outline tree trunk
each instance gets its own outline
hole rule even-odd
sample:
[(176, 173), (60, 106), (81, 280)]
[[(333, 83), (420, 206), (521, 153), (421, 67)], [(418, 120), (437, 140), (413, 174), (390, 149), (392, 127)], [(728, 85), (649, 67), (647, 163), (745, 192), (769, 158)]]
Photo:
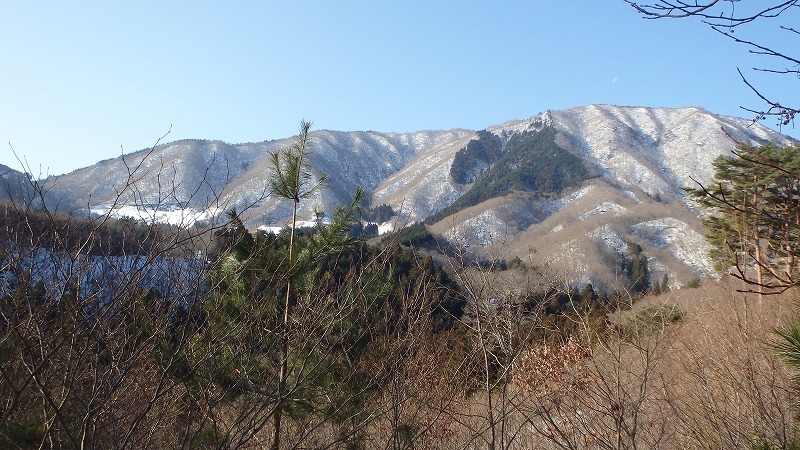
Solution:
[(288, 369), (289, 337), (288, 332), (290, 299), (292, 287), (291, 279), (293, 242), (294, 240), (299, 198), (295, 197), (293, 209), (288, 250), (288, 262), (289, 272), (287, 275), (287, 288), (283, 308), (283, 317), (282, 319), (283, 327), (281, 355), (281, 366), (279, 372), (278, 399), (275, 411), (274, 420), (274, 435), (271, 450), (279, 450), (281, 438), (281, 426), (286, 386), (286, 382)]

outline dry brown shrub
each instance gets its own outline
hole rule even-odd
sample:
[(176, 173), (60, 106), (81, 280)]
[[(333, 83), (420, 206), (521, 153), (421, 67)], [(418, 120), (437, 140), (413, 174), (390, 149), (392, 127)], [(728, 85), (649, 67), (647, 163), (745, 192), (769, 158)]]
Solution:
[[(747, 448), (767, 443), (781, 449), (791, 446), (798, 431), (790, 406), (793, 393), (790, 384), (791, 374), (772, 352), (773, 331), (790, 312), (791, 296), (771, 297), (760, 301), (737, 294), (731, 286), (717, 285), (698, 290), (682, 290), (654, 299), (646, 299), (629, 312), (619, 313), (611, 322), (617, 325), (605, 333), (593, 334), (585, 327), (582, 341), (574, 337), (561, 345), (539, 346), (525, 351), (515, 363), (510, 396), (514, 400), (510, 418), (524, 423), (509, 448), (705, 448), (714, 449)], [(648, 314), (660, 308), (681, 313), (668, 315)], [(648, 323), (631, 323), (644, 317)]]
[(590, 381), (588, 360), (591, 356), (591, 350), (577, 339), (571, 337), (566, 343), (559, 345), (544, 345), (532, 348), (524, 352), (516, 362), (512, 375), (512, 381), (516, 388), (525, 394), (535, 395), (540, 401), (556, 401), (565, 390), (583, 390)]
[(790, 444), (797, 432), (797, 426), (792, 417), (790, 401), (793, 395), (790, 384), (791, 373), (775, 356), (770, 344), (774, 339), (774, 330), (790, 312), (791, 295), (767, 297), (762, 301), (729, 291), (723, 298), (698, 297), (698, 312), (688, 319), (684, 328), (672, 345), (665, 371), (661, 376), (673, 381), (664, 387), (663, 400), (669, 407), (669, 419), (675, 428), (675, 447), (710, 448), (748, 448), (758, 443), (769, 442), (783, 449)]

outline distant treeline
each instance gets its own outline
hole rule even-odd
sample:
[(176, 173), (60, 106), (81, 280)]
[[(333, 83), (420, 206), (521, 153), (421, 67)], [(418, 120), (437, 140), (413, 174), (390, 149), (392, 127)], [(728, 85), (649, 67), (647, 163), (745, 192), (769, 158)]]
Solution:
[(55, 248), (93, 256), (117, 256), (146, 254), (165, 251), (174, 241), (186, 236), (188, 232), (180, 227), (163, 224), (146, 224), (130, 218), (122, 218), (118, 219), (109, 217), (87, 218), (68, 213), (35, 209), (16, 203), (0, 200), (0, 243), (12, 242), (16, 245), (51, 249)]

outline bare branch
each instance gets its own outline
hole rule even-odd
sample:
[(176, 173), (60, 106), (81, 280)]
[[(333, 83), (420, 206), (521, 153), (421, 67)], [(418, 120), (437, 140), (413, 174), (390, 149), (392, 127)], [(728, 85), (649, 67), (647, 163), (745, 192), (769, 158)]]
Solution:
[[(697, 17), (702, 19), (712, 26), (723, 26), (731, 28), (763, 18), (776, 18), (789, 9), (798, 6), (798, 0), (785, 1), (765, 7), (761, 7), (753, 13), (739, 15), (736, 11), (736, 0), (710, 0), (702, 2), (696, 1), (692, 2), (659, 0), (653, 3), (640, 4), (630, 0), (623, 0), (649, 19), (673, 18), (678, 19), (692, 17)], [(726, 11), (715, 12), (715, 8), (727, 3), (730, 8)]]
[[(708, 0), (704, 1), (660, 0), (642, 4), (629, 0), (623, 0), (648, 19), (680, 19), (696, 17), (715, 31), (739, 44), (750, 48), (749, 53), (774, 58), (792, 64), (791, 68), (756, 68), (752, 69), (763, 73), (800, 75), (800, 59), (767, 45), (739, 37), (734, 34), (734, 28), (759, 20), (777, 18), (791, 9), (800, 7), (800, 0), (774, 1), (757, 6), (755, 10), (743, 8), (737, 9), (738, 0)], [(795, 116), (798, 112), (798, 107), (785, 106), (781, 102), (771, 99), (764, 95), (747, 80), (739, 69), (737, 69), (743, 81), (769, 107), (765, 110), (742, 107), (742, 109), (754, 114), (757, 121), (770, 117), (777, 117), (779, 127), (793, 124)], [(800, 33), (792, 27), (780, 26), (780, 28), (796, 36)]]

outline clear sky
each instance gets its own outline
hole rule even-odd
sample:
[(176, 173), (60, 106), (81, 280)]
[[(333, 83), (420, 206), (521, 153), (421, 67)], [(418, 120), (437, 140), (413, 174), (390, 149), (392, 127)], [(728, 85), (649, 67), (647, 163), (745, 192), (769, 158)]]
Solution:
[[(294, 136), (301, 118), (312, 121), (316, 129), (400, 132), (453, 128), (480, 129), (509, 120), (528, 118), (543, 111), (599, 103), (660, 107), (702, 106), (714, 113), (752, 118), (739, 107), (763, 108), (761, 101), (742, 83), (735, 69), (740, 68), (766, 93), (782, 97), (794, 92), (799, 80), (751, 72), (753, 66), (775, 66), (775, 61), (755, 55), (694, 20), (644, 20), (622, 0), (499, 1), (301, 1), (83, 2), (0, 0), (0, 163), (22, 169), (13, 153), (26, 160), (35, 175), (59, 174), (153, 145), (166, 132), (165, 142), (188, 138), (217, 139), (232, 143), (260, 141)], [(798, 14), (736, 32), (777, 45), (795, 44), (776, 25), (793, 26)]]

